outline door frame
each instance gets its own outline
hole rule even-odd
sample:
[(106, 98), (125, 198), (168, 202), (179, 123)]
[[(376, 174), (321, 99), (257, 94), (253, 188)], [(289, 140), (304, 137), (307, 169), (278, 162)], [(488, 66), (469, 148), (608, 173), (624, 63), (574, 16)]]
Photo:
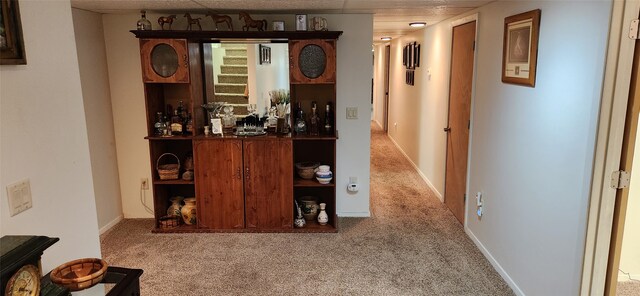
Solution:
[[(469, 141), (467, 151), (466, 177), (465, 192), (467, 197), (464, 203), (464, 218), (463, 227), (466, 231), (468, 228), (467, 224), (469, 209), (469, 190), (471, 165), (473, 137), (474, 117), (474, 110), (476, 94), (476, 86), (478, 54), (478, 50), (477, 50), (479, 42), (478, 36), (479, 24), (479, 13), (476, 13), (454, 20), (450, 23), (451, 35), (452, 39), (451, 46), (451, 54), (453, 50), (453, 28), (468, 23), (475, 21), (476, 22), (475, 35), (475, 44), (472, 77), (472, 83), (470, 105), (470, 116)], [(447, 116), (444, 129), (449, 125), (450, 105), (450, 93), (447, 94)], [(447, 90), (450, 91), (451, 83), (451, 64), (452, 56), (450, 57), (449, 74), (449, 78), (447, 82)], [(444, 190), (446, 191), (446, 159), (445, 161), (444, 172), (445, 178)], [(446, 194), (443, 190), (442, 199), (443, 204)], [(445, 141), (445, 151), (447, 150), (448, 141)], [(445, 152), (445, 158), (447, 157)]]
[(610, 174), (620, 168), (621, 155), (629, 94), (634, 51), (636, 41), (627, 37), (630, 21), (638, 18), (640, 11), (640, 1), (613, 1), (602, 95), (597, 132), (592, 182), (588, 213), (580, 295), (604, 295), (611, 240), (617, 190), (610, 187)]

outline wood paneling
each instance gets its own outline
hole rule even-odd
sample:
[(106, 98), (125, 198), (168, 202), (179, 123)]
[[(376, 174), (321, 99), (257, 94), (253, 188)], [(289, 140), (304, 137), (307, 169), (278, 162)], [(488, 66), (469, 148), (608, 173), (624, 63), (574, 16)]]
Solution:
[(242, 141), (225, 139), (214, 141), (195, 141), (195, 148), (194, 163), (196, 163), (195, 172), (198, 223), (200, 228), (217, 229), (233, 229), (244, 228), (244, 204), (242, 166), (243, 164)]

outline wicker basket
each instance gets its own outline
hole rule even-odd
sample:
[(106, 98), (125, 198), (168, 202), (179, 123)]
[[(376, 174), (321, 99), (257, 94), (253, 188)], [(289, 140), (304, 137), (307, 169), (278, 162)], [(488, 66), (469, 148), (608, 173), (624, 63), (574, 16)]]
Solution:
[[(175, 154), (169, 153), (163, 153), (157, 160), (156, 166), (160, 180), (174, 180), (179, 178), (180, 164), (179, 158)], [(164, 164), (160, 164), (161, 159), (166, 156), (173, 156), (177, 163)]]
[(160, 218), (159, 219), (159, 225), (161, 229), (170, 229), (178, 227), (181, 223), (182, 219), (181, 216), (164, 216)]
[(77, 291), (89, 288), (101, 282), (106, 272), (108, 265), (104, 260), (96, 258), (85, 258), (68, 262), (61, 265), (56, 268), (51, 272), (50, 277), (53, 283), (69, 288), (72, 291)]
[(305, 179), (312, 179), (315, 175), (315, 169), (321, 164), (317, 162), (300, 162), (295, 164), (297, 171), (298, 175), (302, 178)]

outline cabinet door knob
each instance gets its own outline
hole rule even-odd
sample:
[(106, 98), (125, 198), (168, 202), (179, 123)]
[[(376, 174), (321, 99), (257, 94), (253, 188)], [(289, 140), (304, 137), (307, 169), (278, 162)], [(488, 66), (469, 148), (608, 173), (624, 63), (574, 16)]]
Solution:
[(250, 171), (249, 167), (247, 167), (245, 173), (245, 177), (247, 180), (250, 179)]
[(188, 68), (189, 64), (188, 66), (188, 59), (186, 54), (183, 55), (184, 67), (187, 68)]
[(239, 166), (237, 169), (236, 175), (237, 179), (242, 179), (242, 174), (241, 169)]

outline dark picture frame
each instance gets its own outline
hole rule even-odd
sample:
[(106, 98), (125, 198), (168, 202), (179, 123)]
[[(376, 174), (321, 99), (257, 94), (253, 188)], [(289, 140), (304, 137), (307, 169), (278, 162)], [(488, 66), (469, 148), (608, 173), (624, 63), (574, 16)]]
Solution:
[(24, 46), (23, 35), (20, 16), (18, 2), (17, 0), (2, 0), (0, 8), (1, 12), (0, 27), (0, 65), (12, 65), (27, 64)]
[(502, 82), (526, 86), (535, 87), (537, 64), (537, 59), (539, 36), (539, 32), (541, 13), (540, 9), (534, 10), (505, 18), (504, 27), (503, 52), (502, 69)]
[(259, 44), (259, 63), (260, 65), (265, 64), (271, 64), (271, 48), (268, 46), (264, 46), (266, 45)]

